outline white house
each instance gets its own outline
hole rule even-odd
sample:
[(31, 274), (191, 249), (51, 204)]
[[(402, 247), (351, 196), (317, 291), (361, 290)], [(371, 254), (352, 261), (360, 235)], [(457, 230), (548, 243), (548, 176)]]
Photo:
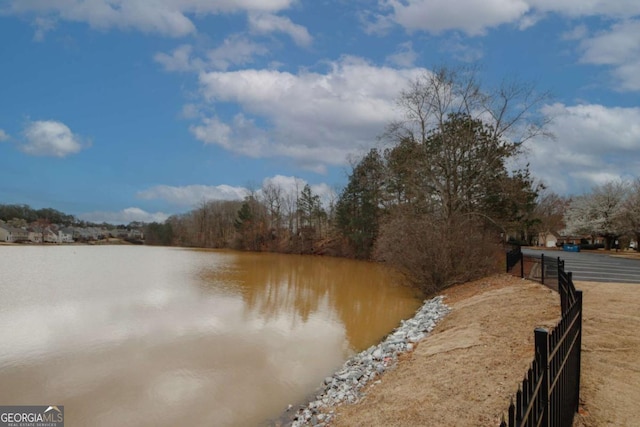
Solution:
[(29, 236), (27, 231), (22, 229), (9, 226), (5, 224), (0, 224), (0, 241), (9, 242), (23, 242), (29, 240)]
[(11, 227), (4, 225), (5, 224), (0, 224), (0, 241), (3, 242), (13, 242), (13, 234), (11, 228)]
[(549, 248), (556, 247), (558, 240), (559, 236), (557, 233), (551, 232), (541, 232), (538, 236), (538, 245), (541, 246)]
[(62, 229), (58, 230), (58, 243), (72, 243), (74, 242), (73, 237), (73, 231), (72, 229), (64, 228), (66, 229)]
[(51, 230), (50, 228), (46, 228), (43, 233), (43, 241), (46, 243), (58, 243), (58, 235)]

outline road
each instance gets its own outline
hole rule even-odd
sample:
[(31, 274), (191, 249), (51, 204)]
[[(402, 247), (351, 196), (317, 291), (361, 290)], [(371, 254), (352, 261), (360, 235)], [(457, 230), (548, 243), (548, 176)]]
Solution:
[(539, 256), (544, 253), (545, 257), (559, 257), (565, 261), (565, 271), (573, 273), (573, 279), (577, 281), (608, 282), (617, 283), (629, 283), (640, 284), (640, 259), (628, 259), (617, 257), (604, 253), (578, 252), (550, 251), (522, 248), (522, 252), (526, 255)]

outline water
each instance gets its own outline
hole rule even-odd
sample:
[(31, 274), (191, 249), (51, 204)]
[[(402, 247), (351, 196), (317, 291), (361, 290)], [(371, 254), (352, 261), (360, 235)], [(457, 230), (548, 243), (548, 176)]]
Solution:
[(378, 342), (404, 318), (410, 317), (421, 303), (410, 290), (397, 284), (398, 279), (375, 264), (333, 258), (130, 246), (0, 246), (0, 405), (64, 405), (67, 426), (254, 426), (276, 417), (291, 403), (295, 404), (314, 390), (326, 376), (331, 374), (348, 356)]

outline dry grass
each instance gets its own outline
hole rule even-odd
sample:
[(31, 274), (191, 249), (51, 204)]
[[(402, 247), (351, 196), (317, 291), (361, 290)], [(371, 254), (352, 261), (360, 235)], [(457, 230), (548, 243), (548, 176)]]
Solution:
[(497, 425), (533, 357), (533, 329), (538, 326), (551, 327), (559, 319), (559, 299), (556, 293), (540, 285), (505, 275), (501, 275), (455, 287), (446, 291), (446, 302), (454, 309), (413, 352), (403, 359), (397, 368), (383, 376), (381, 382), (368, 389), (366, 397), (359, 405), (338, 407), (335, 426), (474, 426)]
[(581, 388), (581, 413), (574, 425), (591, 427), (602, 426), (631, 427), (640, 426), (640, 337), (640, 285), (627, 284), (577, 282), (576, 287), (583, 290), (583, 342)]
[[(446, 302), (454, 309), (415, 350), (403, 358), (396, 369), (385, 374), (379, 382), (368, 389), (365, 397), (359, 404), (337, 408), (335, 426), (497, 426), (502, 415), (533, 357), (533, 329), (538, 326), (552, 327), (559, 318), (559, 298), (557, 294), (537, 284), (505, 275), (501, 275), (448, 289)], [(640, 306), (640, 285), (577, 282), (576, 286), (584, 292), (582, 381), (581, 386), (581, 410), (574, 423), (574, 427), (598, 427), (602, 426), (633, 427), (640, 425)]]

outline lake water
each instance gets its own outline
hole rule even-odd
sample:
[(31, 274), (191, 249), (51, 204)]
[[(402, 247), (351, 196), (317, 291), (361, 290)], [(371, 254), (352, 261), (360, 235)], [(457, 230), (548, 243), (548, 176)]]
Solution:
[(257, 426), (278, 417), (289, 404), (299, 403), (352, 354), (373, 345), (416, 310), (421, 301), (380, 266), (369, 263), (321, 257), (131, 246), (0, 246), (0, 405), (64, 405), (66, 426)]

